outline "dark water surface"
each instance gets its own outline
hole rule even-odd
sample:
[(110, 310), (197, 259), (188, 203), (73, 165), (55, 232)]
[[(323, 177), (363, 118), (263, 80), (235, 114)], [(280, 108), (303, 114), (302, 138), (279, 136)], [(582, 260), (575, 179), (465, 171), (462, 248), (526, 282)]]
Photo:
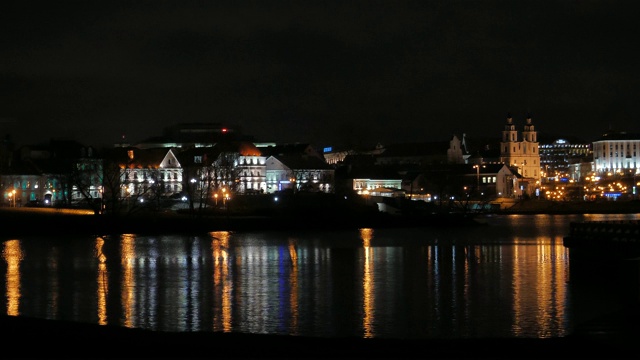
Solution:
[(570, 273), (570, 251), (562, 245), (571, 221), (639, 220), (639, 214), (603, 215), (500, 215), (483, 218), (488, 225), (476, 228), (419, 228), (313, 232), (214, 232), (197, 236), (140, 236), (129, 234), (113, 237), (29, 237), (3, 240), (0, 267), (1, 312), (6, 314), (169, 331), (208, 331), (338, 337), (348, 336), (414, 339), (418, 338), (548, 338), (568, 335), (579, 324), (615, 310), (625, 302), (619, 279), (585, 279), (588, 275)]

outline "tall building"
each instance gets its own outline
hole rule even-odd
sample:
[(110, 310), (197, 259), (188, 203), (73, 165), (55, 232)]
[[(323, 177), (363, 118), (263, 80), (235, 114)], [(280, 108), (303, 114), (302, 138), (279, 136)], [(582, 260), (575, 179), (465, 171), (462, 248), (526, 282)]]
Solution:
[(502, 133), (502, 138), (500, 144), (500, 161), (510, 167), (516, 170), (519, 175), (517, 187), (521, 193), (516, 195), (528, 194), (532, 195), (540, 183), (540, 162), (539, 145), (536, 132), (530, 116), (527, 116), (525, 125), (520, 138), (516, 129), (512, 116), (508, 113), (507, 122)]
[(592, 144), (577, 139), (559, 138), (552, 141), (540, 139), (541, 143), (539, 147), (540, 157), (542, 182), (559, 180), (564, 181), (572, 180), (577, 181), (581, 181), (591, 173), (593, 153), (592, 152)]

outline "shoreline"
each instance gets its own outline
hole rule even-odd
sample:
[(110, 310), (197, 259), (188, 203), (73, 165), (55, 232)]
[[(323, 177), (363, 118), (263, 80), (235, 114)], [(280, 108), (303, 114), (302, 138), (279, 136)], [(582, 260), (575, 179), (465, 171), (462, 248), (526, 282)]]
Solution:
[(305, 212), (254, 216), (234, 213), (196, 216), (174, 213), (145, 213), (128, 216), (114, 217), (106, 215), (95, 215), (88, 211), (48, 208), (0, 208), (0, 216), (3, 220), (2, 237), (76, 234), (101, 236), (126, 233), (133, 234), (205, 233), (215, 231), (266, 231), (305, 230), (309, 231), (344, 230), (364, 228), (420, 227), (483, 226), (487, 224), (477, 219), (483, 215), (533, 215), (540, 214), (555, 215), (578, 214), (640, 214), (640, 201), (576, 202), (556, 202), (540, 200), (525, 200), (503, 209), (485, 212), (451, 213), (439, 213), (415, 215), (393, 215), (381, 212), (375, 213), (359, 213)]
[(640, 213), (640, 200), (612, 201), (600, 201), (596, 202), (590, 201), (559, 201), (537, 200), (522, 200), (502, 209), (494, 211), (497, 214), (547, 214), (551, 215), (558, 214), (619, 214)]
[(350, 230), (368, 227), (385, 228), (396, 227), (461, 226), (480, 226), (484, 224), (465, 214), (433, 214), (410, 216), (399, 216), (382, 213), (372, 214), (353, 214), (342, 217), (333, 215), (284, 215), (262, 216), (225, 215), (196, 217), (180, 214), (151, 213), (125, 217), (67, 213), (56, 209), (47, 209), (48, 211), (31, 212), (27, 210), (10, 210), (0, 209), (4, 225), (2, 231), (3, 237), (12, 236), (64, 235), (72, 234), (87, 235), (105, 235), (129, 233), (141, 234), (204, 233), (215, 231), (275, 231), (294, 230), (299, 231)]

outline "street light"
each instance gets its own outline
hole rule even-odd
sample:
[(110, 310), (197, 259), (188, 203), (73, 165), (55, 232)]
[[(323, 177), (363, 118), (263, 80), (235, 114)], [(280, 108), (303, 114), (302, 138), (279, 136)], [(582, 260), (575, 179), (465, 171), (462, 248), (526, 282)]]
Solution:
[(295, 185), (296, 179), (297, 178), (293, 177), (289, 179), (291, 184), (292, 184), (292, 189), (295, 193), (296, 187), (296, 183)]
[[(480, 165), (473, 165), (473, 169), (474, 168), (476, 169), (477, 181), (476, 188), (479, 192), (479, 179)], [(484, 165), (481, 166), (484, 168), (486, 168), (486, 166)]]
[(103, 214), (104, 212), (105, 207), (104, 198), (104, 186), (101, 185), (99, 189), (100, 195), (100, 212), (98, 213)]
[(632, 190), (634, 197), (634, 198), (638, 198), (638, 186), (640, 186), (640, 183), (638, 182), (637, 181), (637, 177), (638, 173), (637, 171), (633, 173), (633, 179)]
[(226, 201), (228, 197), (228, 195), (226, 191), (226, 188), (222, 188), (221, 191), (222, 191), (222, 195), (221, 195), (223, 202), (223, 208), (226, 207)]

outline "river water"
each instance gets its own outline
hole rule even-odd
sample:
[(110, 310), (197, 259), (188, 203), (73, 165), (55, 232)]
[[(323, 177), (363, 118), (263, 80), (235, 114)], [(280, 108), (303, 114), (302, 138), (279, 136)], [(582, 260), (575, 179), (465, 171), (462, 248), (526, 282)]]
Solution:
[(570, 267), (570, 251), (562, 245), (571, 221), (639, 220), (639, 214), (603, 215), (495, 215), (482, 218), (486, 225), (476, 228), (434, 228), (364, 229), (349, 231), (325, 231), (215, 232), (199, 235), (140, 236), (132, 234), (104, 237), (70, 236), (3, 239), (0, 272), (1, 312), (8, 314), (167, 331), (207, 331), (339, 337), (348, 336), (414, 339), (427, 338), (466, 338), (505, 337), (547, 338), (569, 335), (578, 325), (613, 311), (626, 301), (624, 292), (618, 291), (624, 284), (573, 273)]

